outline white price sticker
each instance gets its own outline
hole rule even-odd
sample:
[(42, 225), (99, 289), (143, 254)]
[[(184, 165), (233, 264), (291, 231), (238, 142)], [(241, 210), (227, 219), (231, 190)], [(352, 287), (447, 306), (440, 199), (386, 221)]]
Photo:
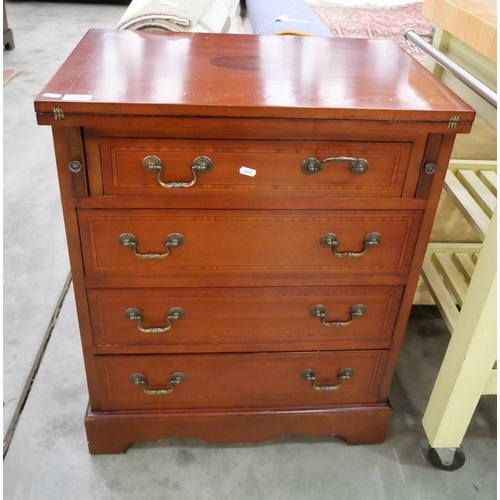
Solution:
[(242, 166), (239, 171), (240, 174), (248, 176), (253, 177), (256, 175), (256, 170), (243, 166)]
[(62, 100), (67, 101), (91, 101), (93, 96), (88, 94), (83, 95), (75, 94), (65, 94), (62, 98)]

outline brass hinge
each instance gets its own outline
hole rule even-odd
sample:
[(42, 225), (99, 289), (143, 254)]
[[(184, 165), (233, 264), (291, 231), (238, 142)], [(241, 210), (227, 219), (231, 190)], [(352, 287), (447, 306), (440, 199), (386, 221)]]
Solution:
[(64, 120), (64, 112), (63, 108), (59, 106), (55, 106), (54, 108), (53, 106), (53, 111), (55, 119), (56, 120)]
[(452, 116), (448, 124), (448, 128), (452, 129), (457, 127), (457, 126), (459, 122), (459, 116)]

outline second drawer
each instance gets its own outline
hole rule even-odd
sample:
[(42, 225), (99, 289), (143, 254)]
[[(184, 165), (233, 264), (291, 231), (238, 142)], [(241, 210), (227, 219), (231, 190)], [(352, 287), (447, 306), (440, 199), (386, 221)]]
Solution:
[(128, 346), (131, 352), (221, 352), (263, 350), (274, 350), (384, 348), (389, 346), (403, 290), (402, 286), (340, 286), (336, 287), (286, 287), (220, 289), (214, 288), (180, 289), (88, 289), (94, 343), (96, 347)]
[(244, 210), (240, 211), (198, 210), (79, 210), (79, 216), (86, 276), (155, 277), (179, 278), (226, 275), (236, 277), (325, 276), (353, 274), (406, 275), (409, 270), (422, 216), (421, 211), (294, 211), (264, 211)]

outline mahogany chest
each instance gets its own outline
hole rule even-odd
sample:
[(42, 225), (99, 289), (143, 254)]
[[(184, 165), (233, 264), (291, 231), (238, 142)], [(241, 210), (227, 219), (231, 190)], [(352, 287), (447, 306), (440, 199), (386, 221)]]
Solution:
[(389, 390), (455, 136), (470, 131), (475, 112), (391, 41), (281, 36), (174, 34), (91, 29), (34, 102), (38, 123), (52, 127), (90, 400), (85, 420), (90, 453), (123, 453), (135, 440), (158, 440), (172, 436), (201, 438), (220, 442), (265, 440), (287, 434), (340, 435), (350, 443), (383, 442), (390, 422)]

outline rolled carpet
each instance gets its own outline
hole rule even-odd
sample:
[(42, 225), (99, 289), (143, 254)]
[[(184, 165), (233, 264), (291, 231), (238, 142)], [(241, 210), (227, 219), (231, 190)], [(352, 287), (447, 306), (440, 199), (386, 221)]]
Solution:
[(207, 33), (216, 33), (227, 32), (231, 25), (232, 18), (236, 16), (239, 11), (239, 0), (132, 0), (128, 8), (117, 26), (118, 29), (139, 30), (158, 30)]
[(332, 36), (329, 30), (316, 15), (310, 6), (303, 0), (246, 0), (246, 5), (248, 16), (253, 33), (259, 35), (278, 35), (282, 34), (303, 35), (309, 35), (327, 37)]

